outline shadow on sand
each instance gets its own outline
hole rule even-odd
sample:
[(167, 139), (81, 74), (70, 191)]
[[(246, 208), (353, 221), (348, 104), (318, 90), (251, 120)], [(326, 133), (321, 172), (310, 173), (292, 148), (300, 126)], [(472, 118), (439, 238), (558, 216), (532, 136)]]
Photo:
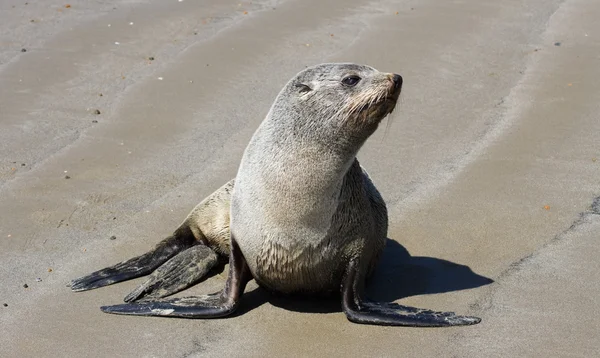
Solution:
[[(389, 302), (416, 295), (441, 293), (474, 288), (493, 283), (492, 279), (476, 274), (467, 266), (431, 257), (413, 257), (402, 245), (388, 238), (382, 258), (374, 274), (367, 284), (367, 296), (373, 300)], [(260, 287), (243, 295), (237, 315), (247, 312), (267, 302), (284, 309), (300, 312), (323, 313), (341, 312), (340, 302), (338, 297), (320, 298), (280, 296), (271, 294)]]

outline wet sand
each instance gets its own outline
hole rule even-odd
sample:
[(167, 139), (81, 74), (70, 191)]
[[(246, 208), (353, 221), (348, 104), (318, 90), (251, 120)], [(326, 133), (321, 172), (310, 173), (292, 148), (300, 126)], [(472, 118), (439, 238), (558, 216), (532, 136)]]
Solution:
[[(600, 286), (598, 282), (600, 246), (600, 100), (600, 3), (594, 0), (336, 1), (297, 0), (240, 2), (228, 1), (25, 1), (1, 0), (0, 5), (0, 305), (0, 357), (111, 356), (160, 357), (233, 356), (304, 356), (587, 357), (600, 355)], [(402, 104), (365, 146), (359, 156), (388, 203), (391, 221), (387, 251), (369, 290), (370, 296), (415, 306), (478, 315), (484, 320), (477, 326), (446, 329), (426, 329), (362, 326), (349, 323), (335, 302), (308, 302), (274, 299), (251, 283), (238, 316), (221, 320), (185, 320), (107, 315), (98, 306), (120, 302), (142, 279), (83, 293), (73, 293), (65, 285), (73, 278), (142, 253), (172, 231), (199, 201), (235, 175), (243, 150), (283, 84), (305, 66), (331, 61), (366, 63), (381, 70), (403, 74)], [(224, 284), (226, 270), (183, 294), (213, 293)]]

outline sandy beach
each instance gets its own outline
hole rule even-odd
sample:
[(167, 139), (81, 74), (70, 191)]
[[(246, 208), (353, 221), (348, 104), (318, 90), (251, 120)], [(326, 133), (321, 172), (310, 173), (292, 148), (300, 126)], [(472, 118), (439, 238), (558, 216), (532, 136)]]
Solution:
[[(267, 356), (488, 357), (600, 357), (600, 49), (600, 3), (596, 0), (402, 0), (335, 0), (184, 1), (128, 0), (84, 1), (0, 0), (0, 357), (263, 357)], [(142, 253), (173, 231), (196, 204), (235, 175), (244, 149), (282, 86), (304, 67), (324, 62), (357, 62), (404, 76), (402, 102), (358, 154), (388, 204), (390, 227), (385, 255), (368, 289), (370, 297), (402, 304), (479, 316), (483, 321), (475, 326), (439, 329), (364, 326), (349, 323), (336, 302), (306, 302), (272, 297), (252, 282), (245, 291), (239, 315), (223, 320), (189, 320), (108, 315), (98, 309), (102, 305), (119, 303), (143, 278), (77, 294), (66, 287), (70, 280)], [(213, 293), (223, 286), (228, 269), (179, 295)]]

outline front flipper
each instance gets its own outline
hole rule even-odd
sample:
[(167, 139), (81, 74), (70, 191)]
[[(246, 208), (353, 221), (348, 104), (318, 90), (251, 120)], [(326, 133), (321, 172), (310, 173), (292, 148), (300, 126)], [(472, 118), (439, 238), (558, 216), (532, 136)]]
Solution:
[(171, 295), (187, 288), (204, 278), (209, 271), (218, 263), (218, 255), (210, 248), (201, 244), (192, 247), (178, 254), (163, 264), (150, 275), (146, 281), (124, 298), (124, 302), (132, 302), (141, 299), (145, 300), (161, 298)]
[(231, 240), (230, 266), (228, 277), (223, 292), (210, 295), (162, 300), (150, 302), (133, 303), (101, 307), (102, 311), (108, 313), (130, 315), (157, 316), (179, 317), (186, 318), (215, 318), (227, 316), (234, 312), (239, 305), (239, 301), (247, 283), (253, 278), (244, 258), (232, 235)]
[(436, 327), (470, 325), (476, 324), (480, 322), (480, 318), (468, 316), (459, 316), (452, 312), (438, 312), (430, 310), (404, 306), (393, 303), (388, 303), (370, 302), (362, 299), (361, 296), (364, 284), (364, 276), (359, 273), (358, 264), (356, 260), (352, 260), (347, 268), (346, 275), (342, 284), (342, 304), (343, 310), (349, 320), (356, 323), (376, 325), (395, 326), (430, 327)]
[(161, 300), (109, 306), (104, 306), (100, 309), (106, 313), (129, 315), (152, 316), (162, 316), (186, 318), (216, 318), (226, 316), (234, 311), (236, 304), (231, 302), (223, 292), (209, 295)]

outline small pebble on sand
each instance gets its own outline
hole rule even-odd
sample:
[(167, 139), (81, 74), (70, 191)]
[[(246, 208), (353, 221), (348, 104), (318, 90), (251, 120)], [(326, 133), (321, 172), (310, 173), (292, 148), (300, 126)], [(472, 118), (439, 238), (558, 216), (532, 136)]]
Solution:
[(94, 111), (94, 114), (98, 115), (102, 113), (97, 109)]
[(115, 237), (114, 235), (109, 238), (111, 240), (116, 240), (116, 235)]
[(29, 286), (27, 284), (23, 284), (23, 288), (28, 288)]
[(557, 46), (561, 46), (561, 43), (559, 42), (555, 42), (554, 45)]
[(23, 48), (22, 47), (21, 52), (27, 52), (27, 49)]
[(92, 123), (98, 123), (98, 120), (92, 120)]
[(71, 177), (67, 175), (66, 174), (65, 179), (71, 179)]
[(40, 278), (36, 278), (36, 282), (42, 282), (42, 279)]
[(8, 307), (8, 304), (7, 303), (3, 303), (3, 304), (4, 307)]

